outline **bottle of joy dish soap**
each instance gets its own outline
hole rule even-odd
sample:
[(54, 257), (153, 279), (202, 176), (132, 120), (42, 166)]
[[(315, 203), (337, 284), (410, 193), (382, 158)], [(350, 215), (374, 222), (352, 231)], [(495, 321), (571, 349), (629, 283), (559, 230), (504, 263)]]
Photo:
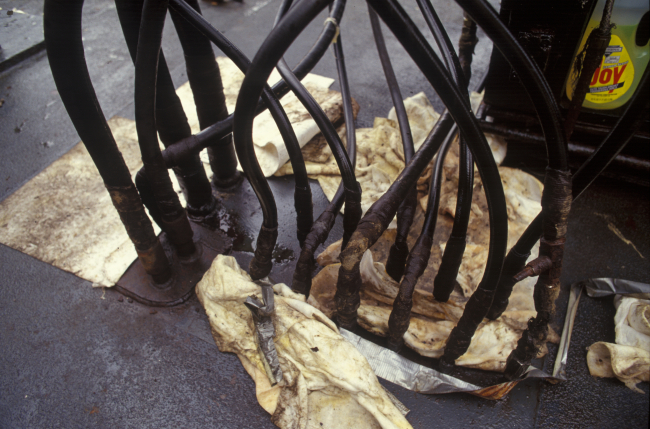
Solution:
[[(612, 28), (610, 43), (602, 59), (600, 66), (593, 75), (583, 106), (590, 109), (603, 110), (615, 109), (625, 104), (634, 93), (650, 58), (649, 31), (650, 8), (648, 0), (615, 0), (610, 23), (616, 25)], [(593, 29), (599, 26), (606, 0), (599, 0), (593, 11), (578, 49), (575, 56), (582, 52), (588, 37)], [(570, 100), (578, 77), (575, 72), (575, 63), (567, 77), (566, 88), (566, 93)]]

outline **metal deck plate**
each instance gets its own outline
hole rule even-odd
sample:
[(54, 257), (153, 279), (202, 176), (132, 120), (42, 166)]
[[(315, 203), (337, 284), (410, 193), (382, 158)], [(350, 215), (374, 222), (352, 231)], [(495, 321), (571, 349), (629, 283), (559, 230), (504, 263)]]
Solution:
[(181, 261), (176, 255), (168, 241), (165, 234), (161, 234), (161, 242), (172, 265), (173, 276), (168, 283), (162, 286), (156, 285), (145, 271), (140, 261), (136, 260), (123, 275), (115, 286), (115, 289), (124, 295), (146, 305), (157, 307), (168, 307), (180, 304), (188, 300), (192, 295), (195, 287), (218, 254), (226, 254), (232, 249), (232, 240), (220, 230), (213, 231), (194, 222), (190, 222), (194, 233), (194, 239), (201, 254), (198, 258), (190, 262)]

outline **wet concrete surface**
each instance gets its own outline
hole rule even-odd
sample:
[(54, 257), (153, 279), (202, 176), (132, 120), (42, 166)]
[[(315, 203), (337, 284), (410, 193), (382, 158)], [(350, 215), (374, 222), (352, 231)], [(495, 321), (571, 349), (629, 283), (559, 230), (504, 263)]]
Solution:
[[(234, 355), (219, 353), (211, 338), (208, 322), (196, 298), (176, 308), (154, 310), (122, 297), (113, 290), (93, 289), (89, 283), (0, 244), (0, 373), (0, 428), (47, 427), (166, 428), (179, 427), (256, 428), (275, 427), (255, 400), (253, 384)], [(502, 401), (487, 401), (468, 395), (423, 396), (382, 381), (411, 410), (408, 419), (416, 428), (446, 427), (648, 427), (648, 395), (635, 394), (618, 381), (594, 379), (587, 373), (585, 348), (597, 340), (613, 341), (613, 303), (582, 297), (569, 353), (568, 382), (556, 386), (532, 380), (520, 384)], [(650, 282), (650, 205), (646, 189), (610, 181), (600, 181), (572, 207), (562, 283), (565, 289), (559, 301), (555, 326), (562, 327), (569, 284), (586, 278), (606, 276)], [(0, 200), (5, 198), (79, 141), (55, 89), (46, 56), (42, 52), (0, 74), (0, 97), (6, 100), (0, 111), (1, 156), (0, 161)], [(89, 70), (106, 118), (117, 114), (133, 119), (133, 67), (123, 42), (113, 2), (105, 0), (87, 0), (84, 12), (84, 36)], [(362, 2), (350, 0), (341, 27), (353, 95), (361, 106), (357, 126), (371, 126), (375, 116), (385, 116), (391, 106)], [(242, 3), (229, 2), (217, 7), (201, 1), (205, 16), (251, 58), (269, 30), (280, 0)], [(247, 267), (261, 220), (260, 206), (247, 182), (221, 195), (221, 228), (234, 239), (234, 256)], [(281, 221), (271, 280), (289, 284), (299, 249), (295, 234), (292, 178), (271, 178)], [(443, 107), (393, 37), (385, 31), (389, 50), (404, 97), (424, 90), (438, 110)], [(176, 86), (187, 81), (181, 50), (169, 20), (162, 45)], [(306, 53), (322, 27), (323, 15), (304, 32), (287, 54), (288, 63), (295, 64)], [(454, 3), (440, 2), (436, 6), (454, 41), (458, 39), (462, 18), (460, 10)], [(480, 33), (473, 81), (478, 80), (486, 68), (492, 47)], [(337, 78), (334, 60), (328, 52), (313, 72)], [(316, 217), (327, 203), (318, 185), (312, 181)], [(636, 245), (643, 258), (608, 228), (608, 221)], [(340, 216), (328, 242), (338, 239), (342, 233)], [(404, 7), (415, 16), (415, 1), (405, 1)], [(523, 158), (514, 161), (521, 167), (536, 163)], [(24, 2), (21, 7), (38, 7), (38, 2)], [(416, 19), (419, 28), (427, 30), (422, 18)], [(550, 372), (553, 358), (543, 363)]]

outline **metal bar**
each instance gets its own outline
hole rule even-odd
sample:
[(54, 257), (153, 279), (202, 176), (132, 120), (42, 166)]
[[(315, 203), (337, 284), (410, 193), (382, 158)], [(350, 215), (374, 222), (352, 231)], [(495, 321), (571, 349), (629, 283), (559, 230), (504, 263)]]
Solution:
[[(497, 125), (486, 121), (481, 121), (480, 125), (484, 132), (496, 134), (508, 139), (530, 144), (544, 145), (545, 141), (544, 136), (536, 133), (522, 131), (501, 125)], [(650, 161), (643, 159), (626, 155), (619, 154), (611, 161), (613, 165), (645, 172), (650, 172)], [(598, 149), (576, 142), (569, 142), (568, 147), (569, 153), (587, 157), (595, 153)], [(637, 135), (630, 136), (630, 140)]]

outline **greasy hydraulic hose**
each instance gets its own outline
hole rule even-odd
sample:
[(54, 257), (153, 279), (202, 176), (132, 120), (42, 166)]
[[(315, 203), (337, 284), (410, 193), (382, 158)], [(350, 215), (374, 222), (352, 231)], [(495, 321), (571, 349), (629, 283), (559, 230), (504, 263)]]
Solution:
[[(178, 14), (175, 10), (171, 8), (170, 13), (178, 34), (185, 58), (188, 77), (196, 107), (200, 128), (204, 129), (211, 125), (228, 117), (224, 92), (220, 73), (210, 41), (192, 25)], [(241, 178), (241, 174), (237, 170), (237, 161), (231, 135), (218, 139), (211, 140), (207, 150), (215, 185), (222, 188), (227, 188), (238, 182)], [(197, 0), (187, 0), (187, 4), (199, 14), (201, 13), (199, 5)]]
[(280, 74), (309, 113), (318, 126), (329, 146), (340, 170), (344, 187), (345, 202), (344, 221), (344, 228), (342, 248), (345, 247), (362, 214), (361, 203), (361, 190), (355, 178), (354, 168), (349, 159), (339, 136), (334, 126), (316, 101), (291, 71), (285, 60), (281, 59), (277, 64), (277, 68)]
[[(342, 189), (345, 201), (345, 207), (343, 223), (344, 229), (341, 247), (345, 247), (362, 214), (361, 203), (361, 189), (354, 176), (355, 160), (351, 161), (333, 125), (317, 103), (288, 66), (285, 60), (281, 59), (277, 66), (278, 71), (300, 101), (314, 119), (326, 140), (334, 156), (342, 176)], [(325, 23), (335, 23), (337, 30), (332, 39), (335, 53), (340, 53), (340, 59), (336, 60), (341, 82), (344, 111), (348, 137), (352, 136), (352, 149), (356, 151), (356, 139), (354, 128), (354, 120), (350, 93), (344, 63), (343, 52), (339, 42), (337, 51), (336, 43), (339, 36), (338, 26), (345, 6), (345, 0), (335, 0), (334, 5), (330, 5), (330, 15)], [(322, 242), (316, 237), (326, 239), (332, 226), (332, 222), (321, 222), (319, 227), (320, 233), (313, 233), (309, 248), (305, 250), (303, 259), (313, 261), (313, 253)], [(284, 0), (276, 16), (274, 27), (278, 24), (291, 5), (292, 0)], [(299, 279), (306, 275), (310, 278), (311, 272), (306, 265), (302, 264), (297, 270), (305, 275), (298, 275)], [(338, 201), (333, 207), (340, 207)], [(325, 217), (329, 219), (331, 215), (326, 213)], [(310, 285), (301, 289), (310, 289)], [(307, 256), (311, 249), (311, 257)], [(299, 280), (298, 284), (304, 283)], [(322, 228), (329, 225), (327, 229)]]
[(136, 58), (135, 83), (135, 110), (136, 126), (145, 173), (154, 195), (161, 219), (161, 228), (165, 231), (180, 257), (188, 257), (196, 253), (196, 247), (193, 240), (193, 233), (185, 212), (173, 187), (158, 144), (155, 113), (157, 70), (165, 17), (167, 10), (167, 1), (145, 0), (144, 4)]
[[(414, 154), (414, 148), (411, 130), (407, 114), (399, 87), (384, 40), (378, 17), (369, 5), (368, 12), (376, 46), (395, 110), (401, 135), (404, 155), (406, 165), (410, 162)], [(408, 234), (414, 217), (417, 204), (417, 188), (413, 187), (398, 209), (397, 214), (397, 232), (395, 240), (390, 249), (386, 264), (386, 272), (398, 283), (404, 274), (405, 265), (409, 252), (407, 241)]]
[[(301, 150), (297, 138), (284, 109), (271, 89), (265, 84), (262, 98), (277, 125), (288, 152), (294, 173), (296, 185), (294, 195), (295, 206), (297, 215), (297, 234), (301, 246), (313, 223), (313, 210), (311, 190)], [(170, 4), (172, 9), (200, 31), (212, 42), (227, 55), (242, 72), (247, 73), (251, 61), (221, 33), (208, 24), (202, 16), (184, 2), (172, 0)]]
[(336, 322), (341, 326), (347, 329), (353, 329), (356, 325), (356, 312), (360, 303), (359, 291), (361, 284), (361, 278), (359, 266), (363, 253), (367, 250), (379, 239), (394, 217), (399, 207), (410, 189), (414, 186), (426, 166), (431, 160), (440, 147), (455, 122), (449, 112), (445, 111), (440, 117), (420, 148), (415, 154), (411, 162), (404, 169), (382, 197), (371, 206), (359, 223), (346, 249), (340, 253), (341, 267), (339, 271), (335, 301), (337, 309)]
[[(472, 305), (469, 301), (470, 308), (476, 308), (472, 317), (467, 316), (460, 326), (471, 335), (480, 321), (476, 323), (476, 312), (482, 320), (482, 306), (488, 307), (481, 298), (487, 295), (491, 303), (491, 295), (497, 283), (507, 241), (507, 219), (504, 195), (497, 168), (486, 140), (479, 127), (477, 120), (466, 106), (461, 93), (438, 58), (415, 25), (397, 2), (390, 0), (369, 0), (370, 4), (395, 35), (435, 89), (461, 130), (466, 136), (482, 176), (487, 198), (490, 217), (490, 248), (485, 274), (473, 298), (477, 302)], [(389, 214), (388, 223), (394, 214), (391, 207), (379, 215), (378, 210), (367, 213), (360, 223), (347, 248), (341, 255), (341, 267), (338, 278), (336, 299), (338, 322), (353, 327), (356, 323), (356, 313), (359, 303), (359, 290), (360, 284), (359, 263), (364, 251), (377, 240), (388, 224), (384, 218)], [(414, 183), (398, 179), (390, 188), (395, 189)], [(391, 194), (389, 190), (379, 201), (399, 200), (399, 196)], [(410, 186), (402, 191), (404, 195)], [(411, 164), (418, 158), (417, 153)], [(445, 131), (445, 137), (451, 125)], [(384, 204), (377, 202), (373, 206)]]
[(387, 347), (398, 352), (402, 347), (404, 342), (403, 337), (409, 326), (412, 306), (413, 302), (412, 298), (418, 280), (426, 269), (430, 257), (439, 205), (444, 159), (457, 133), (452, 129), (439, 151), (433, 169), (429, 191), (429, 195), (425, 221), (420, 234), (406, 262), (405, 272), (400, 284), (399, 291), (394, 301), (388, 324), (389, 328), (387, 340)]
[[(554, 310), (553, 302), (559, 290), (563, 251), (571, 202), (571, 182), (567, 164), (565, 135), (561, 126), (558, 106), (540, 70), (518, 43), (489, 4), (483, 0), (456, 0), (473, 20), (482, 27), (519, 76), (535, 107), (547, 142), (548, 162), (542, 204), (544, 215), (544, 235), (540, 249), (540, 257), (545, 258), (549, 261), (548, 270), (542, 275), (535, 288), (536, 306), (540, 323), (536, 326), (543, 327), (535, 339), (541, 342), (545, 341), (547, 330), (544, 320), (548, 319)], [(443, 372), (451, 370), (456, 359), (468, 349), (473, 333), (491, 306), (496, 284), (492, 284), (490, 293), (485, 294), (480, 285), (466, 306), (462, 317), (448, 339), (439, 369)], [(478, 301), (484, 302), (479, 309)]]
[(46, 0), (44, 4), (44, 32), (47, 55), (57, 89), (64, 105), (79, 135), (95, 164), (101, 176), (124, 226), (137, 251), (138, 257), (146, 272), (158, 283), (164, 283), (172, 276), (169, 262), (146, 214), (137, 191), (131, 179), (130, 173), (118, 148), (100, 107), (90, 79), (84, 56), (81, 21), (82, 17), (83, 0)]
[[(461, 65), (460, 61), (454, 50), (454, 48), (445, 30), (443, 25), (429, 0), (417, 0), (418, 5), (427, 23), (442, 54), (442, 58), (451, 75), (461, 91), (465, 93), (469, 82), (465, 77)], [(469, 104), (469, 96), (467, 96), (467, 101)]]
[[(650, 90), (650, 69), (646, 68), (636, 92), (628, 103), (623, 114), (599, 146), (590, 157), (578, 170), (572, 177), (572, 191), (574, 200), (578, 199), (589, 186), (621, 151), (639, 129), (642, 124), (644, 116), (648, 114), (648, 106), (647, 95)], [(542, 235), (543, 213), (537, 216), (527, 228), (524, 233), (509, 252), (504, 263), (502, 276), (491, 308), (487, 317), (495, 321), (507, 308), (509, 297), (516, 282), (514, 276), (523, 270), (532, 248)]]
[[(312, 275), (314, 263), (314, 254), (319, 246), (325, 242), (340, 210), (343, 204), (344, 192), (342, 181), (333, 199), (314, 224), (306, 239), (297, 262), (292, 281), (292, 289), (309, 297), (312, 281)], [(337, 67), (342, 98), (346, 129), (347, 153), (352, 165), (356, 165), (356, 135), (353, 108), (342, 45), (341, 34), (332, 45)]]
[[(437, 301), (446, 302), (454, 287), (466, 245), (467, 230), (471, 209), (474, 175), (473, 158), (462, 135), (459, 144), (459, 181), (453, 228), (445, 248), (438, 272), (434, 280), (434, 296)], [(471, 53), (469, 59), (464, 59), (462, 63), (466, 65), (465, 69), (461, 66), (461, 61), (455, 53), (454, 48), (434, 8), (428, 0), (418, 0), (418, 4), (442, 54), (448, 70), (461, 91), (466, 97), (467, 104), (469, 107), (469, 95), (467, 91), (467, 86), (470, 80), (470, 76), (463, 76), (466, 69), (471, 75)], [(426, 216), (437, 216), (437, 212), (428, 212)], [(483, 81), (479, 86), (478, 92), (482, 91)]]
[[(165, 147), (191, 135), (191, 130), (181, 103), (177, 95), (163, 54), (161, 49), (158, 69), (156, 93), (156, 124), (160, 138)], [(187, 201), (187, 210), (191, 213), (198, 215), (204, 215), (214, 209), (216, 203), (212, 195), (211, 188), (198, 154), (188, 157), (180, 166), (174, 167), (174, 171)], [(144, 0), (133, 1), (117, 0), (116, 7), (129, 52), (133, 62), (135, 64), (142, 9)], [(142, 199), (154, 220), (158, 222), (160, 218), (151, 189), (143, 169), (136, 175), (136, 183)]]
[[(219, 139), (228, 134), (232, 131), (232, 123), (234, 115), (231, 114), (228, 118), (213, 125), (198, 133), (187, 138), (168, 148), (162, 153), (168, 168), (176, 165), (185, 157), (198, 152), (207, 147), (212, 139)], [(323, 56), (338, 30), (338, 25), (332, 21), (340, 22), (344, 3), (340, 0), (334, 2), (331, 16), (333, 20), (326, 21), (322, 31), (314, 45), (293, 71), (299, 80), (304, 78)], [(217, 31), (197, 13), (197, 20), (190, 20), (202, 33), (209, 37), (209, 31)], [(182, 0), (169, 0), (172, 7), (188, 15), (195, 11)], [(279, 99), (283, 97), (290, 89), (282, 79), (272, 87), (273, 91)], [(265, 103), (259, 103), (256, 114), (260, 113), (266, 109)]]
[(260, 202), (264, 219), (257, 241), (257, 247), (248, 272), (253, 279), (264, 278), (272, 268), (271, 254), (277, 238), (277, 210), (273, 195), (254, 154), (252, 136), (252, 127), (258, 100), (263, 91), (266, 82), (272, 70), (295, 39), (315, 16), (327, 6), (328, 1), (324, 0), (302, 1), (295, 5), (269, 34), (255, 56), (242, 84), (237, 100), (233, 125), (234, 140), (239, 160)]
[[(566, 144), (566, 136), (560, 122), (561, 118), (557, 104), (539, 68), (526, 53), (500, 19), (492, 7), (485, 0), (456, 0), (480, 27), (481, 26), (516, 72), (536, 109), (547, 144), (548, 162), (542, 199), (543, 223), (539, 257), (535, 262), (539, 276), (534, 292), (537, 315), (529, 324), (529, 328), (523, 333), (516, 350), (511, 353), (507, 361), (505, 373), (508, 378), (517, 377), (523, 373), (536, 353), (536, 349), (545, 343), (548, 330), (548, 322), (554, 313), (554, 303), (559, 293), (563, 254), (572, 196), (570, 172), (567, 167)], [(458, 357), (454, 351), (455, 344), (449, 338), (441, 364), (441, 370), (450, 369), (454, 359)]]
[(604, 6), (599, 27), (593, 29), (590, 33), (583, 49), (577, 56), (575, 63), (575, 69), (571, 71), (580, 75), (575, 85), (570, 104), (568, 108), (564, 125), (564, 129), (567, 142), (569, 141), (572, 134), (592, 79), (597, 68), (601, 65), (602, 59), (609, 45), (611, 36), (611, 30), (615, 25), (610, 23), (614, 0), (607, 0)]
[[(406, 273), (400, 285), (399, 292), (393, 304), (393, 309), (389, 318), (388, 347), (397, 351), (403, 346), (403, 337), (409, 327), (412, 304), (412, 297), (418, 280), (428, 266), (438, 213), (444, 159), (457, 133), (457, 127), (454, 126), (439, 152), (432, 174), (429, 198), (422, 231), (416, 242), (406, 265)], [(435, 11), (427, 0), (419, 0), (418, 3), (441, 51), (447, 67), (459, 90), (464, 93), (465, 99), (469, 107), (469, 95), (465, 87), (460, 64), (452, 45)], [(458, 230), (465, 217), (469, 218), (473, 180), (473, 162), (465, 143), (461, 140), (460, 144), (461, 154), (460, 161), (461, 165), (459, 182), (458, 199), (454, 229)], [(450, 261), (449, 254), (460, 264), (465, 246), (467, 222), (455, 238), (452, 233), (445, 250), (448, 256), (446, 260)], [(450, 266), (442, 267), (444, 276), (436, 276), (437, 284), (434, 283), (434, 295), (438, 301), (442, 301), (438, 296), (450, 293), (454, 285), (453, 281), (441, 284), (440, 278), (445, 280), (451, 276), (447, 273), (452, 272), (454, 281), (459, 267)], [(469, 202), (465, 195), (469, 191)], [(467, 171), (472, 172), (468, 176)]]
[[(474, 181), (473, 157), (461, 135), (459, 159), (459, 182), (453, 227), (445, 248), (434, 283), (434, 298), (441, 302), (446, 302), (454, 287), (466, 245), (467, 230), (470, 216)], [(471, 66), (474, 47), (478, 40), (476, 36), (476, 25), (469, 17), (465, 16), (462, 33), (459, 42), (459, 54), (458, 59), (460, 68), (463, 72), (458, 74), (464, 77), (466, 83), (471, 82)], [(485, 82), (485, 75), (478, 87), (477, 92), (482, 92)], [(482, 107), (480, 107), (476, 117), (482, 116)], [(456, 56), (452, 55), (452, 61)], [(449, 52), (454, 53), (450, 48)]]
[(464, 11), (463, 25), (461, 31), (461, 36), (458, 45), (458, 55), (463, 74), (468, 84), (471, 80), (471, 65), (475, 47), (478, 42), (478, 39), (476, 35), (477, 29), (476, 23)]

